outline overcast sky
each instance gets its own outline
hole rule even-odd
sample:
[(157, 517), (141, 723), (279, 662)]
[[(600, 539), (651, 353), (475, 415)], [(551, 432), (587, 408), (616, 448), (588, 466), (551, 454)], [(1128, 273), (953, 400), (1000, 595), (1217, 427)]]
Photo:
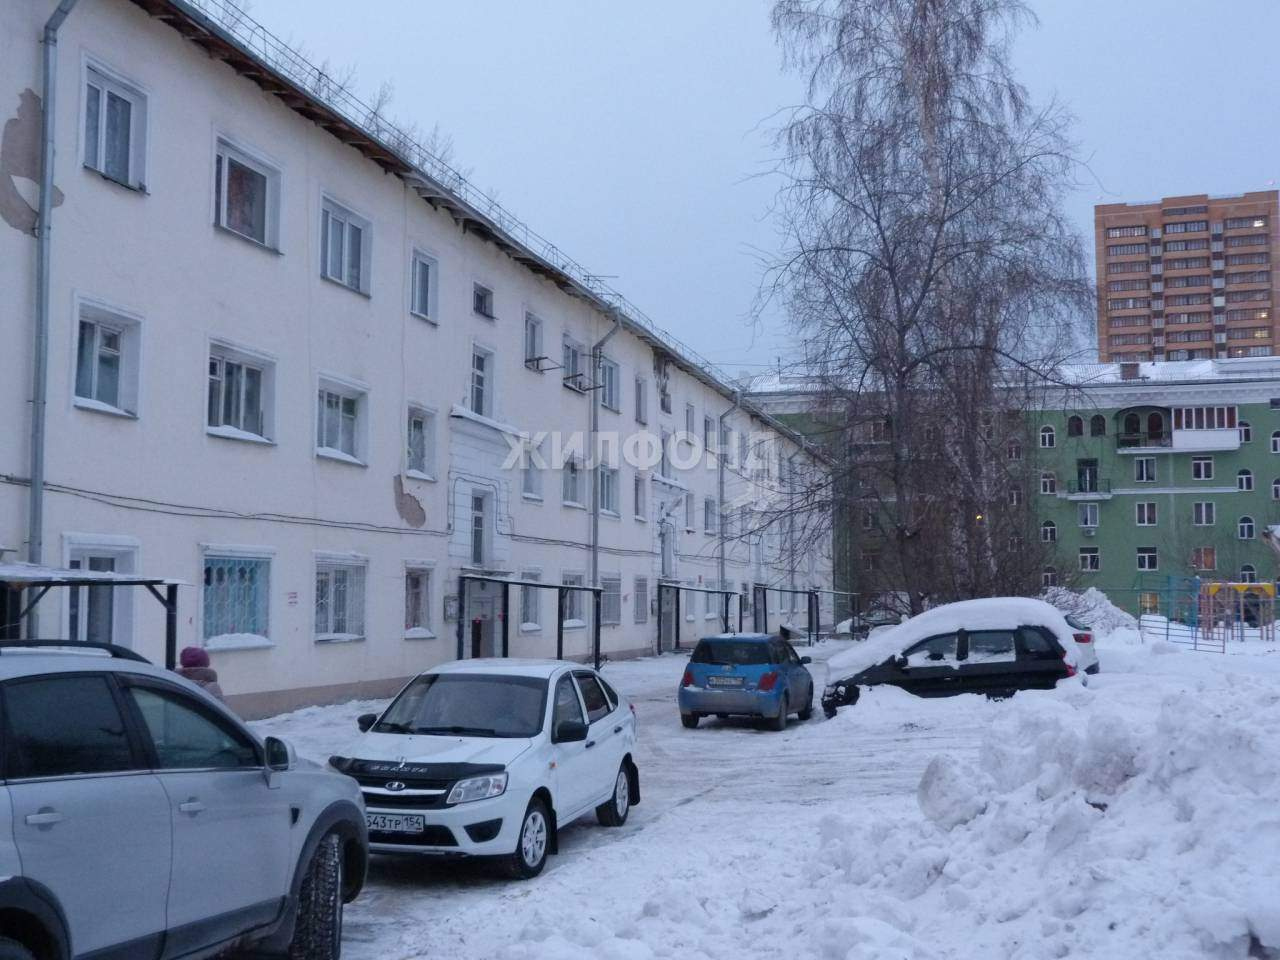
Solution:
[[(802, 84), (783, 71), (770, 29), (768, 0), (653, 0), (627, 4), (580, 0), (381, 0), (356, 7), (347, 0), (257, 0), (251, 14), (317, 59), (356, 68), (358, 90), (368, 95), (385, 79), (395, 87), (390, 115), (429, 128), (436, 123), (454, 139), (457, 163), (522, 219), (595, 273), (618, 276), (613, 284), (659, 323), (717, 363), (756, 372), (792, 354), (783, 317), (774, 312), (760, 330), (746, 324), (761, 278), (760, 257), (776, 248), (768, 210), (778, 183), (767, 178), (773, 155), (770, 135), (780, 109), (797, 102)], [(1280, 27), (1280, 3), (1270, 0), (1206, 3), (1180, 0), (1033, 0), (1041, 25), (1023, 34), (1016, 52), (1022, 78), (1039, 100), (1058, 95), (1078, 117), (1077, 140), (1090, 169), (1070, 208), (1092, 252), (1092, 205), (1190, 192), (1228, 193), (1273, 188), (1280, 177), (1275, 83), (1268, 51)]]

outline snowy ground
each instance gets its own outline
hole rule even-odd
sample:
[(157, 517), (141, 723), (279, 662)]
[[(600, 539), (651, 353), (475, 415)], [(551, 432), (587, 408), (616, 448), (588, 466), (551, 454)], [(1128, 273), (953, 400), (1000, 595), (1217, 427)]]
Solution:
[[(685, 661), (679, 656), (607, 664), (603, 672), (638, 707), (643, 801), (622, 830), (606, 830), (587, 820), (568, 828), (544, 875), (525, 884), (499, 878), (479, 865), (376, 857), (365, 892), (347, 911), (344, 955), (351, 960), (471, 957), (552, 960), (819, 958), (858, 960), (982, 957), (1211, 958), (1280, 956), (1280, 652), (1227, 656), (1139, 643), (1136, 632), (1122, 629), (1098, 641), (1104, 669), (1086, 688), (1073, 684), (996, 703), (972, 696), (924, 701), (891, 689), (874, 690), (831, 722), (819, 718), (776, 735), (744, 723), (706, 721), (694, 732), (681, 728), (673, 698)], [(301, 754), (321, 759), (350, 743), (355, 717), (377, 703), (308, 709), (258, 724), (260, 730), (289, 738)], [(826, 679), (825, 660), (849, 644), (832, 642), (811, 649), (818, 689)]]

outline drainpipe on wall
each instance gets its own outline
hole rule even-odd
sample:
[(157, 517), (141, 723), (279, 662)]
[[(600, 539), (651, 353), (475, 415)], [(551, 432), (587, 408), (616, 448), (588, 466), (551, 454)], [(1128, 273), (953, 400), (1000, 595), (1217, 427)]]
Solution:
[[(717, 503), (717, 514), (719, 526), (718, 549), (718, 563), (719, 589), (725, 589), (726, 575), (726, 557), (725, 518), (724, 514), (726, 450), (719, 449), (717, 455), (718, 488)], [(741, 390), (735, 390), (733, 404), (718, 417), (717, 447), (723, 442), (725, 435), (725, 422), (727, 417), (741, 407)]]
[[(599, 408), (602, 401), (601, 372), (604, 346), (619, 330), (622, 323), (616, 307), (612, 310), (614, 326), (591, 347), (593, 397), (591, 405), (590, 432), (590, 450), (592, 461), (590, 585), (600, 587), (599, 578), (600, 459), (597, 454), (597, 438), (599, 422)], [(621, 489), (617, 493), (621, 498)]]
[[(36, 286), (36, 322), (33, 357), (30, 487), (28, 544), (27, 559), (33, 563), (41, 563), (43, 558), (43, 510), (47, 389), (52, 214), (55, 147), (55, 101), (58, 31), (78, 0), (61, 0), (45, 25), (42, 36), (42, 80), (41, 169), (38, 200)], [(28, 614), (28, 636), (39, 636), (38, 611), (34, 606)]]

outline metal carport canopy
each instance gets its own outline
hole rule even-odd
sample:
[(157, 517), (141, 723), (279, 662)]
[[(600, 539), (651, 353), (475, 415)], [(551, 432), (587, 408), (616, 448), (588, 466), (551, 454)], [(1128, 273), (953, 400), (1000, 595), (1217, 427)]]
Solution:
[[(177, 616), (177, 587), (188, 585), (186, 581), (170, 578), (152, 577), (116, 572), (52, 567), (20, 562), (0, 563), (0, 584), (6, 584), (13, 588), (35, 591), (18, 615), (17, 622), (21, 623), (50, 590), (56, 587), (107, 586), (116, 587), (140, 586), (146, 588), (166, 609), (165, 645), (165, 663), (167, 669), (175, 669), (177, 662), (176, 638)], [(160, 590), (162, 586), (166, 592), (162, 595)]]

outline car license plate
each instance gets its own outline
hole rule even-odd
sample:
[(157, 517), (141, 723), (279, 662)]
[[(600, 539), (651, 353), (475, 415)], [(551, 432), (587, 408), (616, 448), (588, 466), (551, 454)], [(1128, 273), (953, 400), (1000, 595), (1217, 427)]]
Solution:
[(734, 687), (741, 687), (743, 684), (743, 678), (739, 676), (717, 676), (713, 675), (708, 678), (708, 682), (709, 686)]
[(368, 830), (387, 833), (422, 833), (425, 828), (425, 817), (421, 815), (394, 815), (375, 813), (366, 813), (366, 821)]

